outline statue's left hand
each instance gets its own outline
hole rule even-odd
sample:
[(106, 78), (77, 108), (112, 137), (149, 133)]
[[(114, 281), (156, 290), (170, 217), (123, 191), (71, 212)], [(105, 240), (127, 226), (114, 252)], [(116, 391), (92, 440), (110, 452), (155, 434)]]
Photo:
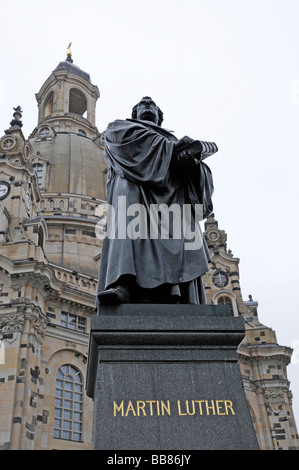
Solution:
[(179, 150), (174, 153), (172, 161), (173, 167), (180, 171), (183, 173), (190, 170), (195, 167), (200, 163), (200, 160), (196, 159), (192, 153), (191, 151), (182, 150), (182, 151)]
[(194, 139), (193, 139), (188, 136), (184, 136), (184, 137), (180, 139), (176, 142), (174, 144), (174, 149), (177, 150), (185, 146), (190, 143), (194, 142)]

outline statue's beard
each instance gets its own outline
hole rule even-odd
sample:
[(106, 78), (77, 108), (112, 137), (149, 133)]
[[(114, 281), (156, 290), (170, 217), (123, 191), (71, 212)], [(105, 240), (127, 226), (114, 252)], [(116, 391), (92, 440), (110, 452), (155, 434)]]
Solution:
[(154, 114), (149, 110), (145, 110), (141, 115), (139, 118), (139, 119), (144, 120), (151, 121), (155, 123), (157, 120), (157, 118), (155, 114)]

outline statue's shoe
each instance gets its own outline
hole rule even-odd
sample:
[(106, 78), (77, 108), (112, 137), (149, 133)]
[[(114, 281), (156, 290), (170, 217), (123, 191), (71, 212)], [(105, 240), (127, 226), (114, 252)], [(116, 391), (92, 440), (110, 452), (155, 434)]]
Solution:
[(129, 303), (130, 301), (130, 295), (128, 289), (121, 285), (119, 285), (101, 292), (98, 295), (99, 302), (104, 305), (118, 304), (125, 303)]

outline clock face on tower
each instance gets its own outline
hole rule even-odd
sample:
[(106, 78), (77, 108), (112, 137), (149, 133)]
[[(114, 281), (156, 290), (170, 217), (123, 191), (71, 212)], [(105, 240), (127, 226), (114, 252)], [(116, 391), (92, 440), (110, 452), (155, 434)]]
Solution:
[(16, 142), (14, 138), (10, 137), (5, 137), (1, 142), (1, 147), (8, 150), (14, 147), (14, 146)]
[(10, 191), (10, 185), (8, 183), (0, 181), (0, 200), (2, 200), (7, 197)]
[(214, 241), (218, 240), (219, 236), (219, 233), (217, 231), (213, 230), (211, 230), (207, 235), (209, 239), (209, 240)]

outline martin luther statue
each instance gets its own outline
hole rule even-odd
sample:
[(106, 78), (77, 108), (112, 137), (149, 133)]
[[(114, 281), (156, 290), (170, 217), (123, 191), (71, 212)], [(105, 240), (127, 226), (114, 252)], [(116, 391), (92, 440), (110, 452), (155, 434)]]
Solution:
[(202, 160), (218, 150), (214, 143), (194, 140), (186, 136), (178, 140), (172, 133), (162, 127), (163, 113), (150, 97), (145, 97), (133, 108), (131, 119), (117, 120), (109, 124), (105, 134), (105, 154), (109, 164), (107, 187), (107, 200), (108, 206), (107, 229), (103, 242), (97, 300), (98, 304), (141, 303), (165, 303), (200, 304), (205, 303), (205, 297), (202, 276), (208, 271), (209, 253), (205, 240), (202, 236), (199, 221), (204, 219), (212, 213), (212, 203), (213, 183), (211, 171)]

